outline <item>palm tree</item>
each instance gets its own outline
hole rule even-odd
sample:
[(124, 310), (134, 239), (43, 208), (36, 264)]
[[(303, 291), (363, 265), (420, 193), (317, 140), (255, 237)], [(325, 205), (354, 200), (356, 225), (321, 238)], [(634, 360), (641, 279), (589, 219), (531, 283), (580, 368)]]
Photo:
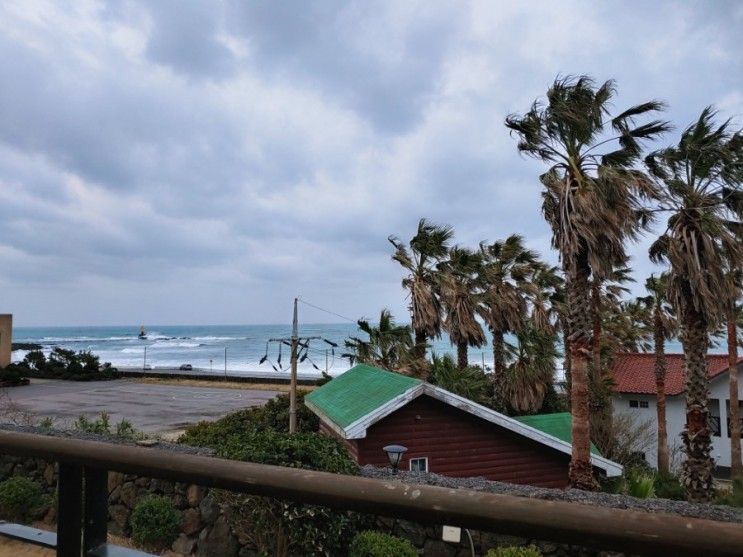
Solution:
[(535, 272), (538, 259), (537, 253), (524, 247), (522, 236), (514, 234), (502, 241), (497, 241), (489, 245), (481, 243), (480, 248), (483, 264), (479, 275), (483, 290), (482, 302), (477, 311), (488, 326), (492, 335), (493, 357), (493, 384), (494, 406), (499, 409), (503, 409), (505, 400), (503, 386), (506, 368), (505, 335), (521, 329), (527, 316), (528, 305), (527, 298), (532, 291), (529, 281), (530, 276)]
[(392, 259), (400, 263), (409, 274), (403, 279), (402, 286), (410, 292), (410, 308), (412, 316), (412, 327), (415, 334), (415, 352), (417, 358), (425, 358), (427, 339), (440, 337), (442, 322), (442, 307), (436, 292), (436, 265), (447, 256), (453, 232), (452, 227), (437, 225), (429, 222), (425, 219), (420, 219), (417, 231), (406, 247), (396, 236), (390, 236), (388, 239), (395, 249)]
[(409, 365), (412, 358), (413, 342), (410, 326), (397, 325), (389, 310), (383, 309), (380, 313), (378, 326), (374, 326), (364, 319), (360, 319), (357, 323), (360, 330), (368, 336), (366, 340), (356, 337), (350, 337), (345, 342), (345, 346), (350, 351), (342, 356), (350, 359), (351, 364), (357, 363), (364, 363), (380, 367), (392, 371), (405, 371)]
[(461, 370), (450, 353), (440, 357), (433, 353), (431, 371), (428, 382), (480, 404), (488, 404), (490, 398), (488, 394), (490, 382), (483, 369), (477, 366), (469, 366)]
[(457, 348), (458, 366), (461, 370), (468, 366), (468, 346), (480, 347), (484, 345), (486, 341), (484, 332), (476, 317), (478, 304), (480, 303), (478, 289), (478, 275), (482, 261), (480, 253), (456, 246), (449, 251), (449, 259), (440, 263), (438, 267), (441, 273), (439, 278), (441, 298), (445, 312), (443, 327), (448, 333), (452, 342)]
[(513, 360), (508, 367), (504, 384), (504, 392), (509, 405), (515, 414), (532, 414), (539, 411), (550, 388), (554, 384), (555, 364), (557, 353), (555, 346), (555, 335), (538, 330), (532, 321), (525, 324), (516, 334), (516, 347)]
[(715, 124), (715, 113), (711, 107), (706, 107), (697, 121), (684, 130), (678, 145), (654, 152), (646, 158), (646, 164), (652, 176), (665, 187), (660, 209), (670, 211), (667, 228), (650, 248), (651, 259), (670, 263), (668, 297), (679, 316), (685, 358), (686, 402), (686, 427), (682, 435), (686, 457), (683, 470), (685, 489), (690, 500), (708, 501), (712, 491), (712, 468), (710, 431), (708, 425), (708, 394), (709, 380), (706, 359), (709, 331), (723, 321), (728, 310), (729, 288), (726, 267), (740, 268), (743, 255), (740, 237), (737, 233), (743, 226), (743, 192), (741, 185), (743, 170), (743, 143), (740, 133), (730, 133), (728, 120), (719, 126)]
[(673, 309), (668, 300), (668, 285), (669, 277), (668, 273), (663, 273), (657, 277), (653, 275), (647, 279), (645, 286), (650, 295), (639, 300), (646, 305), (651, 314), (647, 318), (652, 324), (655, 359), (657, 424), (657, 463), (658, 471), (662, 474), (670, 473), (666, 412), (665, 381), (667, 367), (665, 355), (665, 342), (673, 337), (677, 329), (677, 324)]
[(641, 141), (655, 138), (669, 128), (668, 123), (657, 121), (636, 125), (636, 118), (660, 110), (661, 102), (651, 101), (635, 106), (612, 118), (609, 114), (610, 102), (616, 91), (612, 80), (596, 87), (592, 79), (584, 77), (557, 79), (547, 92), (546, 106), (536, 101), (524, 116), (512, 115), (506, 119), (506, 126), (519, 137), (518, 151), (547, 162), (551, 167), (540, 178), (544, 187), (542, 211), (553, 232), (552, 245), (559, 251), (566, 278), (567, 286), (570, 338), (572, 421), (572, 453), (569, 479), (574, 487), (593, 489), (594, 485), (590, 457), (587, 369), (592, 346), (591, 338), (592, 330), (590, 284), (591, 275), (603, 279), (626, 260), (625, 241), (635, 238), (648, 215), (642, 211), (642, 199), (656, 192), (645, 174), (632, 168), (641, 155)]

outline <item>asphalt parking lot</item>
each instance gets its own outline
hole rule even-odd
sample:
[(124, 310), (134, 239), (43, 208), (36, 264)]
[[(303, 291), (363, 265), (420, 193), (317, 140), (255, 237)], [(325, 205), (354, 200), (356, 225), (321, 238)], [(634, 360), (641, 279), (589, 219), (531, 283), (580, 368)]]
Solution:
[(213, 420), (235, 410), (261, 405), (279, 393), (272, 391), (147, 384), (143, 384), (124, 379), (104, 382), (77, 382), (42, 380), (33, 380), (30, 385), (3, 389), (0, 405), (30, 414), (39, 419), (46, 417), (52, 418), (57, 425), (71, 424), (82, 414), (92, 418), (103, 412), (108, 412), (112, 425), (126, 418), (138, 429), (150, 433), (165, 433), (183, 430), (188, 425), (203, 420)]

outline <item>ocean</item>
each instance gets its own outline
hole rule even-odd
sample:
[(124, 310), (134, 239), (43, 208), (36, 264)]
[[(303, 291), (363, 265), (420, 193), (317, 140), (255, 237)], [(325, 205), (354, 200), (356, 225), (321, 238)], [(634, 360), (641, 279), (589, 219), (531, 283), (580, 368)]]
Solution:
[[(138, 339), (139, 326), (37, 327), (15, 327), (13, 334), (13, 343), (39, 343), (47, 354), (56, 346), (77, 351), (86, 350), (98, 355), (102, 362), (109, 362), (117, 367), (142, 369), (146, 364), (154, 369), (178, 367), (185, 364), (215, 373), (224, 372), (225, 368), (232, 374), (255, 372), (288, 371), (290, 347), (268, 341), (273, 338), (285, 338), (291, 335), (291, 325), (237, 325), (175, 326), (161, 325), (146, 327), (146, 339)], [(354, 323), (335, 324), (300, 324), (300, 337), (321, 337), (310, 342), (307, 358), (299, 364), (299, 371), (311, 375), (326, 371), (333, 376), (350, 368), (348, 359), (341, 356), (346, 352), (344, 341), (350, 336), (362, 336)], [(473, 363), (492, 363), (492, 352), (487, 349), (471, 349), (470, 356)], [(442, 339), (433, 343), (432, 350), (438, 354), (455, 353), (448, 340)], [(21, 361), (28, 351), (18, 349), (12, 353), (13, 361)], [(262, 365), (259, 361), (267, 354), (268, 358)]]
[[(142, 369), (145, 364), (154, 368), (173, 368), (185, 364), (215, 373), (227, 371), (231, 374), (247, 374), (255, 372), (288, 371), (289, 361), (289, 346), (269, 342), (269, 339), (290, 337), (291, 325), (239, 325), (173, 326), (146, 326), (146, 340), (138, 339), (139, 326), (98, 327), (15, 327), (13, 342), (41, 344), (47, 353), (57, 346), (78, 351), (87, 350), (99, 356), (102, 362), (110, 362), (116, 367)], [(307, 358), (299, 364), (299, 371), (309, 375), (318, 375), (325, 370), (333, 376), (350, 368), (348, 359), (341, 357), (345, 353), (344, 340), (360, 333), (354, 323), (335, 324), (300, 324), (300, 337), (321, 337), (310, 342)], [(470, 348), (469, 357), (472, 364), (492, 365), (492, 350), (489, 344), (481, 349)], [(445, 337), (432, 343), (431, 351), (441, 355), (447, 353), (455, 354), (455, 349)], [(682, 351), (679, 343), (671, 340), (665, 350), (669, 353)], [(28, 351), (17, 350), (12, 353), (13, 361), (21, 361)], [(557, 361), (556, 378), (562, 377), (562, 363)], [(724, 344), (710, 352), (725, 352)], [(266, 354), (269, 358), (261, 365), (260, 361)]]

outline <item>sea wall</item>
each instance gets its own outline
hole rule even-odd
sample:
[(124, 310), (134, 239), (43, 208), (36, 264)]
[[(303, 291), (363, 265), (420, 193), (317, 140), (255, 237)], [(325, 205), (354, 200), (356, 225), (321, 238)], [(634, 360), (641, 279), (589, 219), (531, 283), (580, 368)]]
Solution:
[[(209, 488), (194, 485), (110, 472), (108, 480), (109, 502), (109, 533), (128, 538), (131, 534), (130, 518), (137, 501), (149, 495), (162, 495), (170, 498), (181, 517), (181, 532), (165, 556), (172, 557), (251, 557), (260, 555), (255, 549), (241, 542), (232, 532), (226, 517)], [(410, 540), (423, 556), (430, 557), (467, 557), (471, 555), (469, 539), (463, 529), (461, 542), (457, 544), (441, 541), (442, 526), (425, 526), (406, 521), (380, 517), (376, 520), (378, 529)], [(585, 557), (619, 555), (615, 553), (601, 552), (580, 547), (475, 531), (470, 531), (476, 555), (484, 555), (488, 549), (501, 545), (536, 545), (546, 557)], [(47, 493), (52, 494), (56, 491), (57, 475), (56, 466), (39, 459), (26, 459), (0, 455), (0, 481), (15, 475), (27, 476), (42, 485)], [(46, 523), (52, 525), (56, 522), (56, 509), (50, 509), (43, 518)]]

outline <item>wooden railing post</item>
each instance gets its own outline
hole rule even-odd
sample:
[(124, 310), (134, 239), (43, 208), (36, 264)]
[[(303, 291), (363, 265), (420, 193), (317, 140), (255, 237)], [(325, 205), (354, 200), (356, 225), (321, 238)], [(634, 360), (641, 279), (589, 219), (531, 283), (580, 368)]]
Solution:
[(58, 515), (57, 538), (57, 557), (80, 557), (82, 553), (82, 528), (83, 506), (83, 466), (59, 462), (58, 491)]
[(85, 492), (84, 501), (83, 546), (85, 554), (99, 547), (107, 542), (108, 508), (108, 471), (103, 469), (84, 467)]

